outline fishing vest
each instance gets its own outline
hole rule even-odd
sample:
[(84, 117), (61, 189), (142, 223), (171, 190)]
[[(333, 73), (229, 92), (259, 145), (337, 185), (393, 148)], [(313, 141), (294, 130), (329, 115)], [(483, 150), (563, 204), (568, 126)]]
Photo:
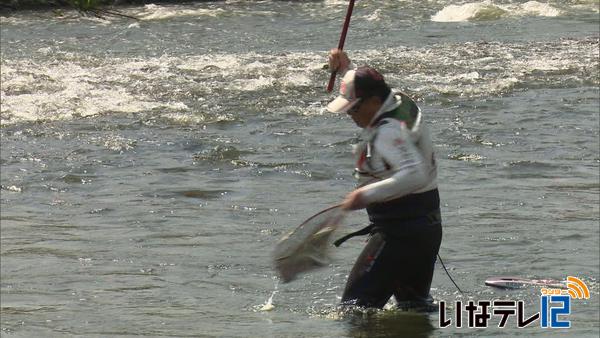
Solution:
[[(393, 170), (394, 167), (410, 166), (412, 163), (423, 162), (420, 167), (425, 171), (427, 182), (422, 188), (394, 199), (369, 204), (367, 210), (371, 222), (378, 223), (394, 222), (400, 220), (412, 220), (427, 216), (432, 212), (439, 211), (439, 194), (437, 188), (437, 167), (428, 130), (423, 123), (420, 109), (414, 101), (404, 93), (398, 93), (395, 97), (395, 106), (392, 110), (382, 113), (371, 122), (368, 135), (362, 145), (358, 146), (357, 161), (355, 174), (359, 180), (359, 186), (366, 186), (372, 183), (387, 179), (402, 170)], [(406, 140), (399, 140), (414, 144), (419, 155), (408, 153), (404, 157), (397, 160), (403, 163), (389, 163), (385, 158), (385, 154), (380, 154), (375, 145), (380, 132), (380, 128), (386, 124), (399, 122), (408, 135)]]

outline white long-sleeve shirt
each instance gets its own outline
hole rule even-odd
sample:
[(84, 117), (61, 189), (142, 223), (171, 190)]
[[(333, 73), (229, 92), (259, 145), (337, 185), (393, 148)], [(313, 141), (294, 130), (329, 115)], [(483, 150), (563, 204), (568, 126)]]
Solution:
[(356, 169), (363, 196), (368, 204), (385, 202), (406, 196), (410, 194), (426, 192), (437, 188), (437, 169), (430, 135), (420, 110), (410, 129), (405, 122), (392, 117), (388, 117), (377, 121), (383, 114), (395, 110), (402, 102), (402, 97), (390, 94), (380, 109), (375, 115), (370, 126), (364, 128), (361, 138), (363, 141), (356, 146), (354, 152), (357, 160)]

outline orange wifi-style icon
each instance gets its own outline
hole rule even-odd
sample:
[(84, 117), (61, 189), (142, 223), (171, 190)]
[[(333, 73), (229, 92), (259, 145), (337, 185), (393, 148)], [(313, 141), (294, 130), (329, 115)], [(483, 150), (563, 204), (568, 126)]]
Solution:
[(570, 296), (574, 299), (590, 299), (590, 293), (588, 288), (586, 284), (578, 278), (572, 276), (568, 276), (567, 281), (568, 292)]

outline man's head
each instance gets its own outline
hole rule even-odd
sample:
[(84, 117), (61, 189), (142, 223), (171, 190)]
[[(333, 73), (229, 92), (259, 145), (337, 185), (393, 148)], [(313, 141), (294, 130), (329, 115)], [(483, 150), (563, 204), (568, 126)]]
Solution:
[(375, 115), (391, 92), (390, 87), (386, 84), (382, 75), (376, 70), (367, 66), (363, 66), (353, 70), (349, 70), (342, 80), (340, 88), (340, 95), (326, 107), (331, 112), (348, 113), (359, 127), (367, 127)]

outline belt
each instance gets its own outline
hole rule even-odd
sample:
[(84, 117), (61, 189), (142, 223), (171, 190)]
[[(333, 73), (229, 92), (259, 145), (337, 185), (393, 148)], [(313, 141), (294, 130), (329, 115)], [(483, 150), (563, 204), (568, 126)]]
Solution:
[(368, 235), (373, 234), (379, 232), (385, 232), (391, 230), (399, 230), (398, 227), (402, 227), (404, 228), (418, 226), (422, 226), (424, 223), (428, 225), (436, 225), (441, 224), (441, 214), (439, 209), (428, 213), (425, 216), (413, 219), (399, 220), (394, 223), (402, 223), (402, 225), (386, 225), (376, 224), (372, 223), (368, 226), (359, 230), (346, 235), (336, 240), (333, 244), (338, 247), (343, 243), (349, 239), (354, 237)]

